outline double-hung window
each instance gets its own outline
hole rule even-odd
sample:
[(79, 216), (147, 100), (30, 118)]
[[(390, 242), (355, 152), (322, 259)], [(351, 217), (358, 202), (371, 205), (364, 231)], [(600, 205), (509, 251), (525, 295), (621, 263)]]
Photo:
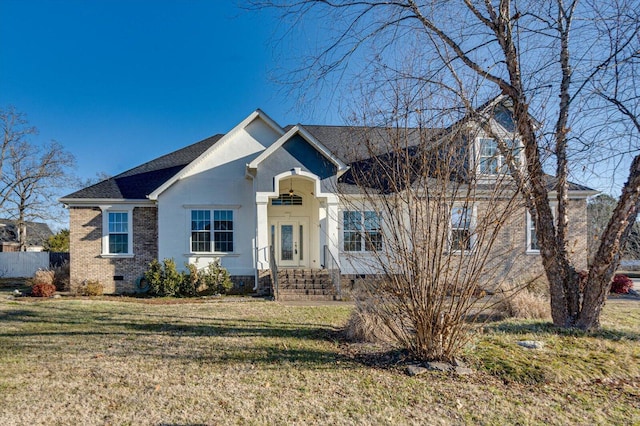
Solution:
[(234, 241), (233, 210), (191, 210), (191, 252), (234, 252)]
[[(487, 175), (496, 175), (508, 172), (508, 169), (505, 158), (499, 150), (497, 141), (492, 138), (479, 138), (478, 145), (478, 169), (480, 174)], [(505, 142), (518, 163), (522, 150), (519, 139), (506, 139)]]
[(534, 252), (539, 252), (540, 248), (538, 241), (535, 223), (532, 217), (528, 211), (527, 214), (527, 251)]
[(102, 213), (102, 233), (101, 256), (110, 257), (133, 257), (133, 207), (129, 206), (100, 206)]
[(128, 212), (108, 212), (108, 254), (127, 254), (129, 251), (129, 227)]
[(382, 249), (382, 241), (381, 218), (377, 212), (373, 211), (343, 211), (343, 250), (351, 252), (372, 251), (378, 251)]
[(473, 246), (472, 241), (472, 223), (473, 209), (469, 205), (468, 207), (454, 206), (451, 211), (450, 245), (450, 251), (456, 251), (463, 252), (471, 250)]

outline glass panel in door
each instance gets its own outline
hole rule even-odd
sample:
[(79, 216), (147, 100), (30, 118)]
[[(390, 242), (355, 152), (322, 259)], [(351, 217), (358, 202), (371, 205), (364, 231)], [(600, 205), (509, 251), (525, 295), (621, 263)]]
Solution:
[(284, 224), (280, 226), (281, 241), (280, 248), (280, 259), (283, 261), (294, 261), (294, 237), (293, 232), (294, 228), (293, 225), (286, 225)]

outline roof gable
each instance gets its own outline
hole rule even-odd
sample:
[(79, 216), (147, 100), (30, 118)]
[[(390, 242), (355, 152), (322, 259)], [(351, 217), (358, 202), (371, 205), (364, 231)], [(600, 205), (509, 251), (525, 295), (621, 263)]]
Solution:
[(217, 144), (211, 146), (178, 172), (158, 186), (155, 190), (148, 195), (148, 199), (156, 200), (160, 194), (170, 187), (177, 181), (192, 171), (195, 167), (215, 150), (232, 139), (240, 130), (244, 129), (257, 119), (261, 120), (278, 133), (283, 134), (284, 130), (273, 120), (261, 110), (257, 109), (225, 135), (220, 138)]
[(333, 164), (337, 169), (338, 174), (342, 173), (349, 167), (341, 160), (321, 143), (301, 125), (297, 125), (292, 127), (279, 139), (246, 166), (250, 169), (257, 169), (258, 165), (268, 158), (279, 149), (283, 149), (300, 161), (308, 170), (318, 170), (323, 175), (329, 167), (325, 164), (327, 160)]

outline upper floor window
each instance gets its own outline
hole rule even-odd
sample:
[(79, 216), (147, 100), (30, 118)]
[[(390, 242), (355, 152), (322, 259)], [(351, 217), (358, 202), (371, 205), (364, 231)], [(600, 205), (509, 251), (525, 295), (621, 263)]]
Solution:
[(234, 248), (234, 239), (233, 210), (191, 210), (191, 252), (233, 252)]
[(129, 223), (128, 212), (108, 212), (108, 254), (127, 254), (129, 251)]
[(343, 250), (356, 252), (363, 251), (378, 251), (382, 249), (381, 217), (376, 211), (343, 211)]
[[(499, 149), (497, 141), (492, 138), (479, 138), (478, 143), (478, 169), (480, 174), (489, 175), (496, 175), (508, 172), (508, 168), (504, 157)], [(519, 139), (506, 139), (507, 148), (511, 150), (517, 161), (519, 161), (519, 157), (522, 150)]]
[(472, 250), (472, 219), (473, 211), (472, 207), (466, 207), (454, 206), (451, 211), (450, 245), (450, 250), (463, 252)]

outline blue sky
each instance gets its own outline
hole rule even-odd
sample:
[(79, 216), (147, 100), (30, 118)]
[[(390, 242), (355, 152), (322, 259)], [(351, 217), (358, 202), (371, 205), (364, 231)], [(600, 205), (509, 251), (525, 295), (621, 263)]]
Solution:
[(41, 141), (57, 140), (76, 156), (78, 167), (76, 173), (83, 178), (93, 178), (98, 173), (114, 175), (149, 160), (217, 133), (224, 133), (257, 108), (261, 108), (282, 125), (301, 121), (339, 124), (341, 118), (328, 107), (317, 109), (316, 113), (296, 110), (296, 100), (270, 78), (282, 57), (287, 58), (283, 45), (275, 46), (278, 17), (271, 11), (250, 12), (238, 7), (234, 0), (58, 0), (0, 0), (0, 106), (12, 105), (27, 115), (30, 123), (39, 129)]
[[(337, 104), (329, 97), (300, 105), (299, 98), (287, 92), (287, 88), (273, 82), (273, 76), (283, 77), (282, 70), (293, 70), (304, 53), (319, 45), (331, 23), (307, 21), (295, 33), (282, 37), (286, 29), (274, 10), (248, 11), (239, 7), (239, 0), (0, 0), (0, 106), (12, 105), (28, 115), (29, 122), (40, 130), (39, 141), (56, 140), (77, 157), (77, 173), (82, 179), (95, 178), (98, 173), (115, 175), (137, 165), (217, 133), (225, 133), (257, 108), (261, 108), (280, 124), (310, 123), (319, 124), (343, 124)], [(607, 190), (607, 184), (578, 178), (578, 182)], [(338, 85), (328, 82), (319, 92), (328, 93)]]

